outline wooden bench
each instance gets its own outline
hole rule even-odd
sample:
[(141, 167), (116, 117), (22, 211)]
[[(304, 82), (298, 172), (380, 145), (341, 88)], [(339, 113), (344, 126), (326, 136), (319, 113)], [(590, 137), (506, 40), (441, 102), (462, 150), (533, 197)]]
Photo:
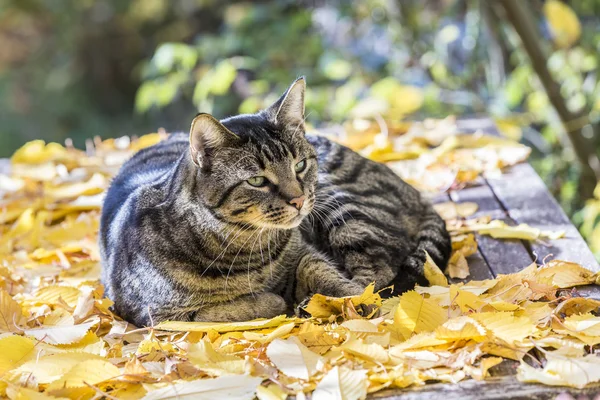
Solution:
[[(521, 164), (511, 168), (500, 177), (483, 179), (483, 184), (437, 196), (433, 202), (453, 201), (457, 203), (474, 201), (479, 207), (476, 216), (489, 215), (495, 219), (500, 219), (512, 225), (523, 223), (546, 230), (565, 230), (566, 238), (545, 243), (516, 240), (497, 240), (487, 236), (477, 236), (479, 251), (468, 259), (472, 280), (482, 280), (518, 271), (535, 261), (541, 262), (546, 256), (576, 262), (594, 271), (600, 270), (599, 266), (592, 253), (581, 236), (546, 188), (542, 181), (529, 164)], [(559, 393), (567, 391), (576, 397), (581, 394), (593, 395), (600, 393), (600, 385), (582, 390), (521, 383), (514, 376), (517, 364), (506, 361), (492, 370), (493, 377), (484, 381), (466, 380), (456, 384), (429, 384), (422, 387), (399, 390), (386, 390), (370, 395), (374, 399), (438, 399), (443, 397), (449, 399), (554, 399)], [(490, 118), (461, 120), (457, 123), (461, 132), (481, 131), (497, 136), (498, 132)], [(600, 291), (598, 287), (579, 288), (580, 293), (600, 299)], [(0, 173), (8, 169), (8, 160), (0, 160)]]

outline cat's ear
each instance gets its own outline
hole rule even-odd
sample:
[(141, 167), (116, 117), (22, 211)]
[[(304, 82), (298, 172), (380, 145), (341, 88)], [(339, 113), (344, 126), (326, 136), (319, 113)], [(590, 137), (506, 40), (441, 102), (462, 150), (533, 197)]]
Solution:
[(196, 165), (201, 166), (206, 160), (207, 156), (219, 148), (225, 147), (232, 144), (240, 138), (237, 135), (229, 130), (215, 118), (209, 114), (201, 113), (194, 118), (191, 125), (189, 140), (191, 157), (193, 161)]
[(306, 85), (304, 76), (296, 80), (278, 100), (266, 110), (268, 116), (275, 124), (286, 127), (294, 131), (300, 131), (304, 132), (305, 94)]

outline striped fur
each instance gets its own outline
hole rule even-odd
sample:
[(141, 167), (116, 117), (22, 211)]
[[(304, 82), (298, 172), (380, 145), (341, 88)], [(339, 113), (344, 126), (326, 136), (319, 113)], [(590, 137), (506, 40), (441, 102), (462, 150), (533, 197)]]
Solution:
[[(449, 239), (442, 220), (414, 189), (402, 181), (386, 166), (364, 159), (355, 152), (321, 137), (304, 134), (304, 79), (299, 79), (274, 106), (257, 114), (232, 117), (220, 122), (209, 116), (198, 116), (192, 128), (191, 139), (176, 133), (165, 141), (138, 153), (123, 166), (108, 190), (102, 214), (100, 240), (103, 267), (102, 280), (118, 314), (139, 326), (168, 319), (226, 321), (268, 317), (291, 311), (291, 307), (315, 293), (342, 296), (360, 293), (371, 281), (380, 289), (392, 283), (406, 288), (423, 280), (424, 249), (441, 265), (446, 263), (450, 248)], [(268, 183), (263, 187), (252, 187), (247, 180), (254, 176), (265, 176)], [(299, 210), (289, 202), (303, 195), (307, 199)], [(306, 168), (296, 173), (293, 166), (306, 159)]]

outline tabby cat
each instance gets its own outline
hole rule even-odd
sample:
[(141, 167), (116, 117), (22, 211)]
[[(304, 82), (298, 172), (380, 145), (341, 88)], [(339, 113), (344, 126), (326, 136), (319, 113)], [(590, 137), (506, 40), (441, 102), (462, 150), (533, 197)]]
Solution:
[(236, 116), (220, 121), (207, 114), (200, 114), (193, 121), (189, 138), (181, 134), (171, 135), (167, 140), (139, 152), (124, 164), (108, 190), (102, 212), (100, 239), (103, 269), (102, 280), (118, 314), (140, 327), (165, 320), (212, 321), (233, 321), (275, 316), (290, 311), (292, 304), (300, 305), (315, 292), (338, 297), (359, 294), (372, 281), (380, 289), (391, 284), (405, 288), (424, 281), (423, 266), (426, 250), (440, 266), (446, 263), (450, 249), (450, 241), (442, 220), (416, 190), (401, 180), (386, 166), (366, 159), (349, 149), (320, 136), (305, 135), (304, 118), (305, 80), (297, 79), (276, 103), (257, 114)]

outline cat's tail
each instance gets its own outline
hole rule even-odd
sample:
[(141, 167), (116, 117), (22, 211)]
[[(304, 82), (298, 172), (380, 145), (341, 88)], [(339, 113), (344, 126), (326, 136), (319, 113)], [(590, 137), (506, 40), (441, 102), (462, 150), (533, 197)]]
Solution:
[[(427, 204), (425, 208), (423, 217), (421, 220), (419, 230), (416, 236), (416, 245), (411, 254), (407, 256), (403, 263), (402, 267), (405, 272), (413, 278), (412, 282), (404, 280), (394, 282), (395, 291), (404, 291), (412, 288), (411, 285), (415, 282), (422, 285), (427, 284), (424, 274), (423, 266), (426, 259), (426, 251), (439, 268), (444, 270), (447, 264), (451, 251), (451, 240), (446, 228), (444, 220), (438, 215), (431, 205)], [(398, 277), (402, 276), (401, 272)]]

